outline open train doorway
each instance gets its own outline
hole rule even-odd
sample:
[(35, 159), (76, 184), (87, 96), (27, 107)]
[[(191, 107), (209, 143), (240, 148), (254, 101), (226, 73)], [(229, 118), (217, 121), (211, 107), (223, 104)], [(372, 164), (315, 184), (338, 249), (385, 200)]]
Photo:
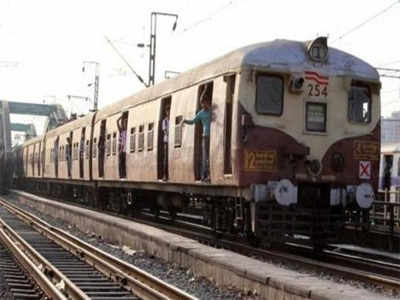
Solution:
[(104, 170), (105, 150), (105, 145), (106, 125), (106, 120), (102, 120), (101, 122), (100, 129), (100, 134), (98, 144), (99, 153), (98, 158), (98, 169), (99, 177), (104, 177)]
[(38, 148), (39, 146), (37, 154), (37, 169), (38, 175), (40, 178), (41, 174), (41, 154), (42, 142), (40, 142)]
[(71, 178), (72, 174), (72, 162), (73, 158), (72, 156), (73, 138), (73, 132), (71, 131), (69, 135), (69, 137), (67, 137), (67, 163), (68, 173), (68, 177)]
[(120, 178), (126, 178), (126, 159), (127, 141), (127, 137), (128, 121), (129, 113), (130, 112), (126, 111), (122, 113), (122, 114), (118, 120), (117, 119), (117, 124), (119, 132), (119, 174)]
[(81, 133), (81, 137), (79, 147), (79, 168), (80, 178), (83, 178), (84, 176), (84, 157), (85, 143), (86, 127), (83, 127)]
[[(194, 160), (195, 180), (209, 181), (209, 170), (210, 136), (210, 128), (203, 128), (202, 122), (196, 122), (195, 127), (195, 137)], [(212, 120), (212, 106), (213, 86), (213, 82), (209, 82), (199, 86), (197, 98), (197, 112), (200, 112), (203, 108), (201, 104), (202, 99), (208, 104)]]
[(158, 147), (157, 151), (158, 171), (158, 179), (161, 179), (165, 181), (168, 180), (169, 176), (168, 160), (169, 156), (169, 132), (170, 126), (170, 117), (171, 97), (167, 97), (162, 99), (161, 98), (160, 117), (160, 121), (158, 133)]
[(53, 157), (55, 170), (55, 177), (58, 178), (58, 171), (59, 149), (59, 137), (57, 137), (54, 143), (53, 153)]
[(231, 146), (232, 142), (232, 131), (233, 103), (233, 99), (235, 88), (235, 74), (227, 76), (224, 76), (224, 80), (226, 83), (226, 88), (225, 111), (224, 134), (224, 175), (232, 175), (232, 150)]

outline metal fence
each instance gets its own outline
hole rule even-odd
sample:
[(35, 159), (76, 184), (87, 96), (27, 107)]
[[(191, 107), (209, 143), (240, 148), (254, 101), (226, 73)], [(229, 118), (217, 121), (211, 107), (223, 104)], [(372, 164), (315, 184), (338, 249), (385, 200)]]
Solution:
[(378, 200), (374, 201), (371, 209), (369, 218), (371, 223), (376, 229), (384, 231), (392, 235), (395, 233), (400, 233), (400, 189), (393, 190), (389, 190), (380, 190), (378, 196)]

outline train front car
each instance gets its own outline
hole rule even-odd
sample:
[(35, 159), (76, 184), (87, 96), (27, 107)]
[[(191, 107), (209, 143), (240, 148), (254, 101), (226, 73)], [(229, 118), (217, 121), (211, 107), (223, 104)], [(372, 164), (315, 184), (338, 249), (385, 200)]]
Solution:
[(344, 224), (346, 212), (357, 212), (357, 218), (351, 217), (352, 221), (367, 222), (368, 212), (378, 188), (380, 140), (380, 84), (378, 72), (367, 63), (342, 51), (327, 47), (327, 38), (321, 37), (307, 43), (279, 40), (247, 48), (244, 56), (239, 93), (240, 143), (238, 149), (241, 163), (240, 186), (251, 186), (252, 201), (252, 230), (263, 244), (292, 241), (316, 245), (322, 245), (335, 239), (338, 231)]

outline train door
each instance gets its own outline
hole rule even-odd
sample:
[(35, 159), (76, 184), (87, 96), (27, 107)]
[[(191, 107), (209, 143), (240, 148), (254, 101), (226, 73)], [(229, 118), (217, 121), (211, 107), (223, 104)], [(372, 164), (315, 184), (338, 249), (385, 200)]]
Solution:
[(119, 133), (119, 155), (118, 153), (119, 159), (119, 174), (120, 178), (126, 178), (126, 160), (127, 140), (127, 136), (128, 122), (129, 112), (127, 111), (122, 113), (122, 115), (117, 121)]
[(383, 160), (383, 189), (387, 189), (390, 190), (391, 186), (392, 167), (393, 165), (393, 155), (384, 155)]
[(36, 149), (36, 144), (33, 144), (32, 147), (33, 147), (32, 156), (31, 163), (32, 173), (32, 177), (36, 176), (35, 175), (35, 159), (36, 155), (35, 155), (36, 150), (35, 147)]
[(83, 127), (81, 133), (81, 137), (79, 147), (79, 170), (80, 178), (83, 178), (84, 176), (84, 155), (85, 143), (86, 127)]
[(99, 177), (104, 177), (104, 170), (105, 150), (105, 145), (106, 125), (106, 120), (102, 120), (101, 122), (100, 129), (100, 133), (98, 143), (98, 150), (99, 148), (98, 155), (98, 169)]
[(41, 150), (42, 144), (40, 141), (38, 145), (37, 156), (37, 169), (38, 175), (40, 178), (41, 174)]
[(169, 140), (169, 129), (171, 128), (170, 123), (170, 115), (171, 97), (168, 97), (161, 99), (160, 116), (160, 120), (158, 128), (158, 149), (157, 147), (158, 179), (168, 180), (169, 176), (168, 166)]
[(55, 172), (55, 177), (58, 178), (58, 160), (59, 152), (59, 137), (57, 137), (54, 143), (53, 156)]
[(42, 172), (41, 172), (44, 177), (45, 172), (46, 158), (46, 139), (43, 139), (41, 149), (41, 168)]
[(69, 135), (69, 137), (67, 137), (67, 161), (68, 177), (71, 177), (72, 175), (72, 156), (73, 138), (73, 132), (71, 131)]
[(232, 130), (233, 100), (235, 85), (235, 75), (224, 76), (224, 80), (227, 84), (226, 89), (225, 115), (224, 130), (224, 174), (227, 175), (232, 174), (232, 151), (231, 147), (232, 141)]
[[(197, 122), (195, 125), (195, 133), (194, 156), (194, 162), (195, 180), (206, 179), (205, 176), (209, 176), (209, 154), (210, 146), (209, 142), (210, 140), (210, 136), (203, 138), (203, 130), (201, 122)], [(203, 98), (208, 101), (212, 116), (212, 106), (213, 86), (213, 82), (210, 82), (199, 86), (198, 92), (197, 107), (197, 111), (201, 110), (200, 100)], [(207, 168), (207, 171), (203, 170)]]
[(28, 170), (29, 160), (29, 147), (25, 147), (25, 175), (27, 178), (29, 174)]

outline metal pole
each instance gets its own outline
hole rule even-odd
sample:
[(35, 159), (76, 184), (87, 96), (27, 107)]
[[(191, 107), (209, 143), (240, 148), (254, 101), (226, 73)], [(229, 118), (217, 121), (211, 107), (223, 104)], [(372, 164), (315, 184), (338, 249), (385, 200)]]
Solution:
[[(94, 64), (95, 66), (95, 79), (93, 85), (94, 85), (93, 110), (93, 111), (97, 111), (98, 109), (98, 100), (99, 82), (99, 63), (95, 61), (84, 61), (83, 64)], [(85, 69), (83, 66), (83, 71), (84, 73)], [(90, 83), (89, 87), (91, 85)]]
[(94, 91), (94, 111), (95, 113), (98, 109), (98, 100), (99, 82), (99, 65), (100, 64), (96, 63), (95, 74)]
[(177, 14), (166, 13), (160, 12), (153, 12), (151, 13), (150, 24), (150, 39), (149, 48), (150, 46), (149, 55), (149, 73), (148, 86), (154, 85), (155, 81), (155, 71), (156, 49), (156, 41), (157, 21), (157, 15), (165, 16), (169, 17), (173, 17), (175, 18), (175, 22), (173, 28), (173, 30), (175, 30), (177, 22), (178, 16)]
[(156, 46), (156, 32), (157, 18), (157, 14), (153, 12), (151, 13), (150, 24), (150, 40), (149, 61), (149, 79), (148, 86), (154, 85), (155, 78), (155, 66)]

